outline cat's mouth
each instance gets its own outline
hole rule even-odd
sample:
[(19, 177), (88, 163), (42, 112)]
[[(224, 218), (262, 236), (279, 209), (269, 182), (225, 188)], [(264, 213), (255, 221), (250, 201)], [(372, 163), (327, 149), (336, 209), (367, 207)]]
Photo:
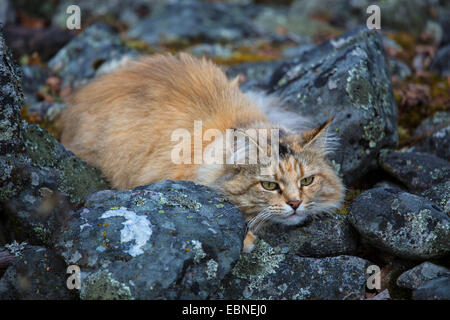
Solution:
[(277, 219), (279, 223), (287, 225), (296, 225), (302, 222), (306, 219), (306, 215), (304, 213), (297, 211), (296, 211), (291, 214), (280, 219)]

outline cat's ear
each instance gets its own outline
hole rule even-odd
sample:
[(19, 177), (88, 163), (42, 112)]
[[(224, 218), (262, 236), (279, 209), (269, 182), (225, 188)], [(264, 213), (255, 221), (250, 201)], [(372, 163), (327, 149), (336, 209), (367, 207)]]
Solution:
[(326, 121), (317, 127), (311, 130), (304, 132), (301, 136), (303, 140), (303, 149), (314, 149), (324, 153), (328, 153), (332, 150), (331, 145), (331, 139), (328, 134), (328, 129), (329, 125), (333, 120), (335, 118), (331, 118)]

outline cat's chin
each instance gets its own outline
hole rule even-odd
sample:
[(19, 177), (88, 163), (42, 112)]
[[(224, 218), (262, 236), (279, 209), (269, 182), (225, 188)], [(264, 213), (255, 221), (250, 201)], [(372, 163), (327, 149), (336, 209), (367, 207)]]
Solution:
[(308, 216), (300, 212), (298, 212), (284, 218), (279, 218), (275, 219), (275, 222), (285, 225), (290, 225), (288, 226), (297, 225), (305, 221), (307, 217)]

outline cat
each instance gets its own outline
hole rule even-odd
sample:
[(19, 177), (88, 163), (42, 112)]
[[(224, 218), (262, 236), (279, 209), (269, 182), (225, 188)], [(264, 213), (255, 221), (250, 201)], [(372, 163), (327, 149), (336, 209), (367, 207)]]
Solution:
[[(74, 93), (60, 119), (62, 129), (61, 142), (78, 156), (99, 169), (116, 189), (128, 189), (168, 179), (193, 181), (210, 187), (224, 194), (240, 209), (248, 225), (248, 232), (243, 245), (243, 252), (250, 252), (253, 248), (257, 233), (260, 227), (273, 222), (296, 226), (312, 214), (331, 211), (340, 207), (345, 190), (344, 185), (327, 161), (327, 155), (331, 149), (332, 142), (327, 131), (330, 120), (315, 128), (296, 132), (284, 125), (272, 123), (267, 114), (279, 120), (285, 119), (293, 127), (302, 125), (301, 118), (282, 109), (281, 101), (275, 97), (253, 92), (245, 94), (239, 88), (238, 79), (229, 80), (219, 67), (205, 58), (195, 58), (184, 52), (176, 56), (170, 54), (145, 57), (131, 62), (111, 73), (101, 76)], [(199, 147), (191, 143), (191, 153), (184, 156), (180, 164), (173, 160), (173, 153), (179, 141), (173, 141), (172, 136), (177, 129), (183, 128), (192, 134), (194, 121), (202, 121), (201, 135), (211, 128), (220, 134), (212, 142), (205, 139), (201, 141), (200, 148), (206, 152), (229, 140), (242, 134), (246, 143), (238, 149), (226, 149), (223, 154), (224, 164), (189, 163), (189, 159)], [(251, 144), (261, 149), (259, 140), (253, 138), (246, 132), (250, 129), (266, 129), (277, 130), (279, 136), (274, 149), (269, 141), (267, 151), (277, 150), (275, 162), (270, 155), (252, 164), (226, 163), (227, 159), (247, 159)], [(225, 134), (230, 130), (236, 135), (230, 137)]]

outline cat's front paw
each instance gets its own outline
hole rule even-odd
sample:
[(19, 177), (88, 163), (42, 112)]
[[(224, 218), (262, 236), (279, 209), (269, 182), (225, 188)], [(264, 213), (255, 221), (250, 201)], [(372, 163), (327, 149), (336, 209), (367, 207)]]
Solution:
[(255, 240), (258, 238), (250, 231), (248, 231), (246, 236), (243, 242), (243, 250), (241, 250), (245, 253), (251, 253), (253, 250), (255, 246)]

